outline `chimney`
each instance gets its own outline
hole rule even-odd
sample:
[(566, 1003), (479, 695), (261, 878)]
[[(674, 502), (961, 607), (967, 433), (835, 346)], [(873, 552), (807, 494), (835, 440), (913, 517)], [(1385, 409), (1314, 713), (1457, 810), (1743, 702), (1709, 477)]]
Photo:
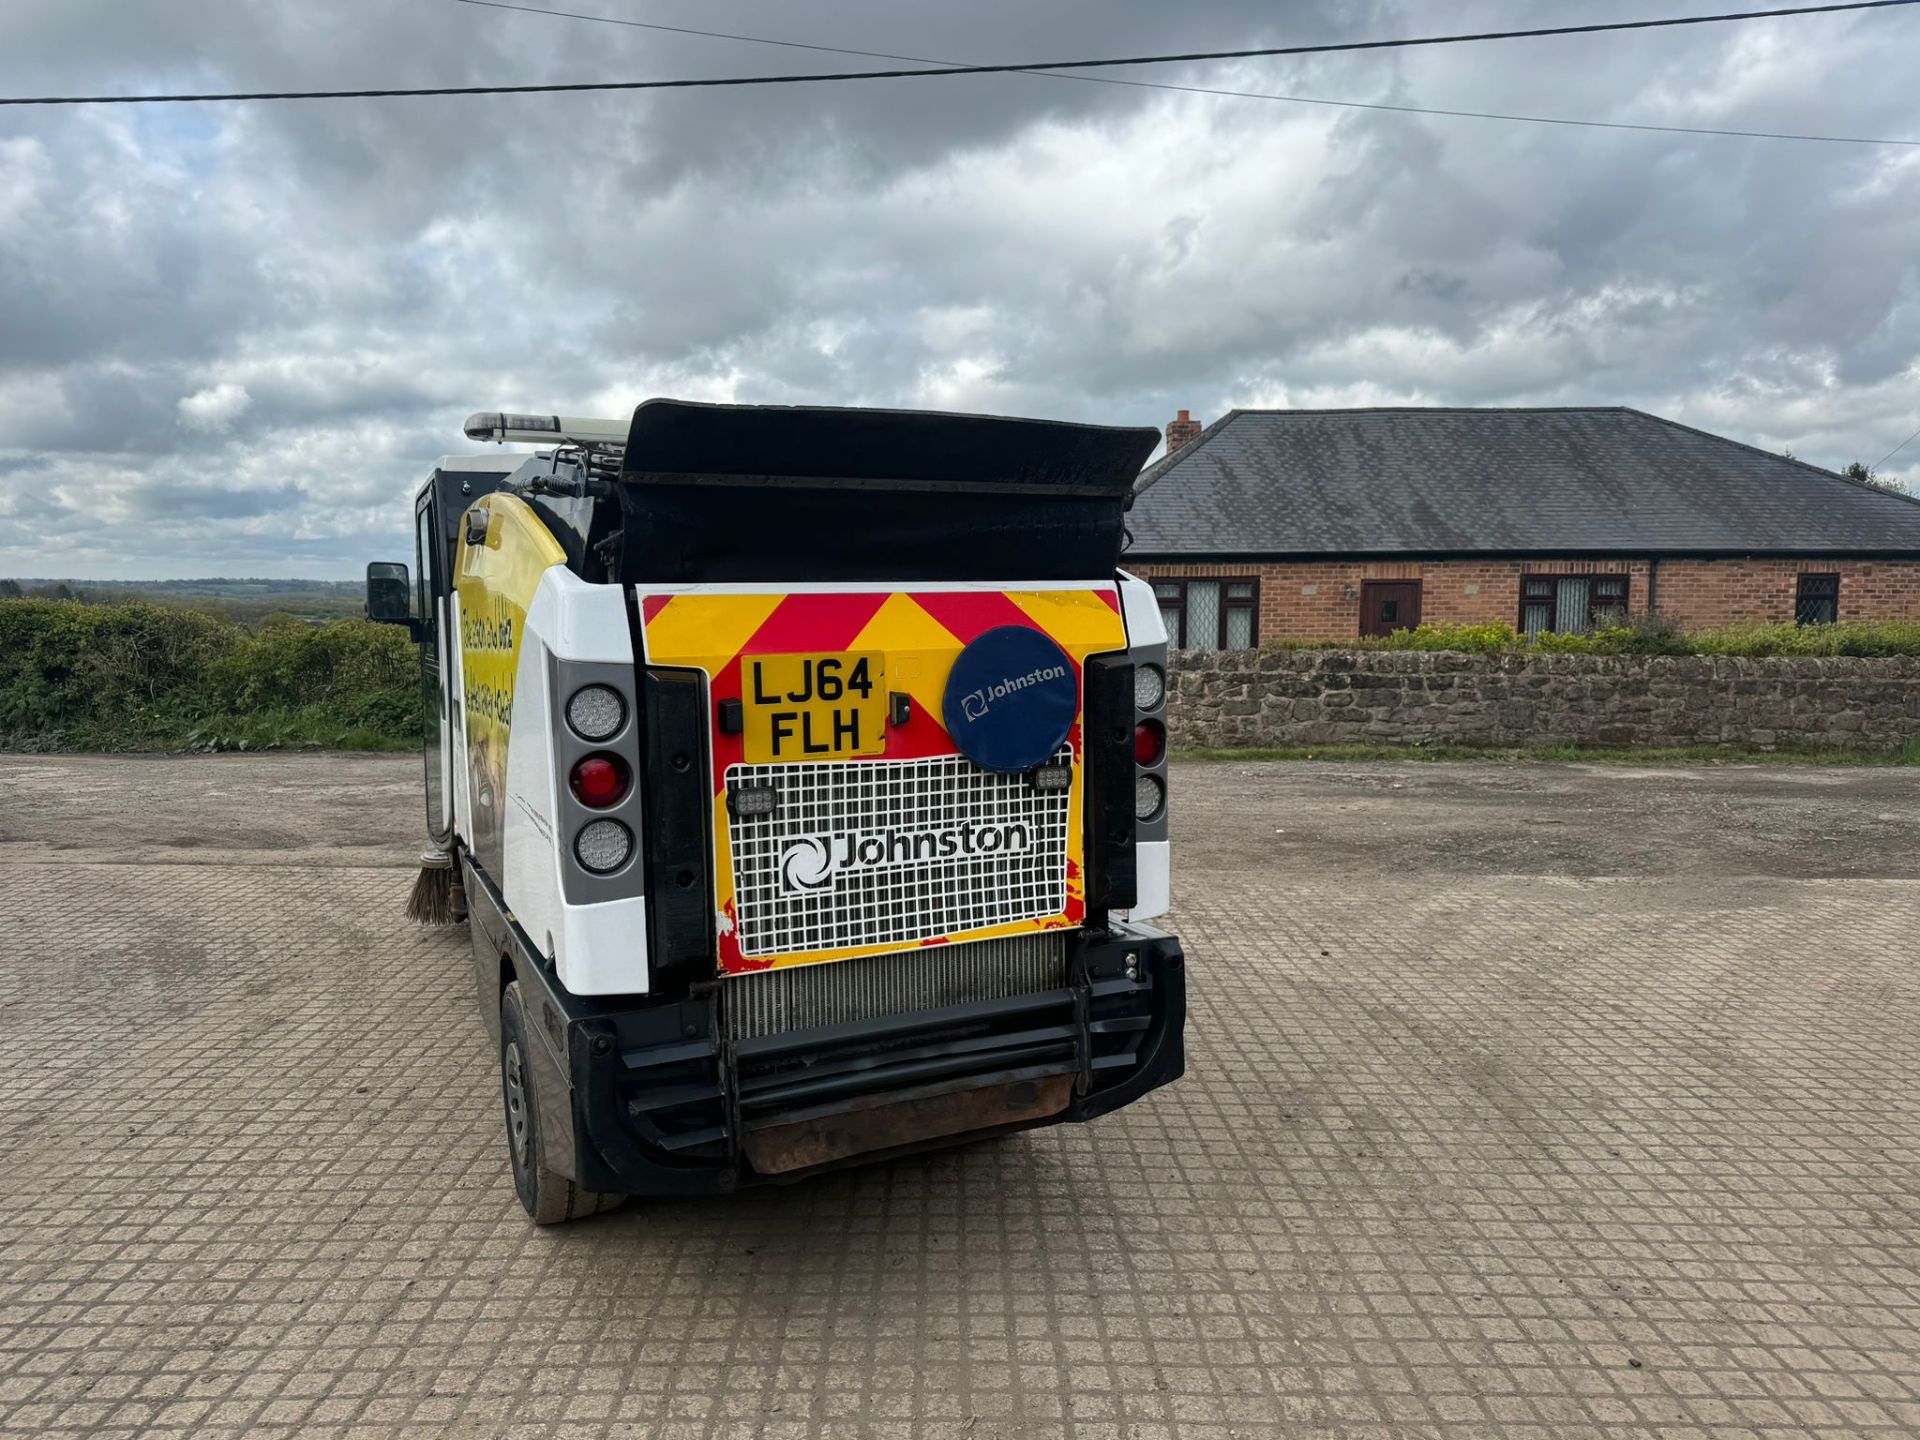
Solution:
[(1205, 426), (1191, 418), (1189, 410), (1181, 408), (1176, 419), (1168, 424), (1165, 431), (1166, 451), (1168, 457), (1198, 437)]

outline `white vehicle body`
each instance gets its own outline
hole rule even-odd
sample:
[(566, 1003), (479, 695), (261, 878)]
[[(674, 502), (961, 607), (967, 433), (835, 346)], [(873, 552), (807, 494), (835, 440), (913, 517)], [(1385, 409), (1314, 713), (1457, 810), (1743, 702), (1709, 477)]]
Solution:
[[(982, 1131), (1092, 1118), (1179, 1074), (1185, 986), (1177, 942), (1142, 923), (1166, 914), (1172, 894), (1165, 763), (1166, 636), (1151, 587), (1113, 564), (1126, 485), (1151, 433), (892, 412), (772, 411), (648, 402), (631, 423), (524, 414), (474, 416), (470, 436), (553, 444), (545, 453), (443, 461), (419, 494), (414, 619), (436, 712), (426, 759), (429, 833), (456, 855), (469, 902), (481, 1007), (504, 1047), (516, 1185), (538, 1219), (543, 1173), (577, 1192), (710, 1190)], [(971, 577), (943, 528), (997, 531)], [(1032, 465), (974, 483), (1014, 440), (1034, 447)], [(516, 1072), (533, 1099), (516, 1112)]]

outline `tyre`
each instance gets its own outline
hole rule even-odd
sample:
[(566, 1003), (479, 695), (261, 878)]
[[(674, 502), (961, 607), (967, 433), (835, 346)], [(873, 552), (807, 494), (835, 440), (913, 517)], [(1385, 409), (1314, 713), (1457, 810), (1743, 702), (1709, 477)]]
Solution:
[(547, 1166), (538, 1105), (535, 1094), (535, 1073), (529, 1062), (529, 1040), (519, 982), (513, 981), (502, 994), (500, 1062), (507, 1145), (515, 1192), (534, 1224), (548, 1225), (589, 1216), (614, 1208), (626, 1197), (618, 1194), (589, 1191)]

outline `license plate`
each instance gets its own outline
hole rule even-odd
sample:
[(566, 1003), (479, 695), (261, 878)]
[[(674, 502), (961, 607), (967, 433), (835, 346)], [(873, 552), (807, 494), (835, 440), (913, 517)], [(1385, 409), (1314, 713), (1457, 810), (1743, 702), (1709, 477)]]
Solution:
[(877, 651), (802, 655), (759, 655), (744, 657), (742, 683), (744, 706), (744, 759), (748, 764), (844, 758), (884, 753), (886, 740), (887, 694), (883, 680), (883, 655)]

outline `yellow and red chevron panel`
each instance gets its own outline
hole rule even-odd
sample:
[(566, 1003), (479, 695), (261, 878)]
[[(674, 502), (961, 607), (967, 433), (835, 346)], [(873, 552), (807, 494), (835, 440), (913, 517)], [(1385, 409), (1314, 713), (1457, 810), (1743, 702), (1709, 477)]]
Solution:
[[(963, 649), (980, 634), (1005, 625), (1034, 629), (1051, 637), (1072, 660), (1077, 684), (1085, 657), (1126, 647), (1118, 590), (1109, 585), (1054, 589), (964, 589), (925, 587), (890, 589), (643, 593), (638, 597), (648, 663), (702, 669), (710, 678), (709, 734), (713, 758), (715, 861), (721, 968), (728, 973), (849, 958), (901, 948), (887, 944), (762, 958), (743, 956), (732, 934), (733, 872), (726, 801), (726, 772), (744, 759), (742, 735), (721, 733), (717, 718), (721, 702), (742, 699), (743, 658), (751, 656), (876, 651), (885, 655), (885, 686), (910, 698), (908, 722), (888, 729), (885, 753), (836, 762), (853, 765), (959, 753), (944, 724), (942, 701), (950, 670)], [(1068, 735), (1076, 766), (1069, 815), (1067, 904), (1059, 914), (940, 937), (923, 944), (990, 938), (1072, 926), (1083, 920), (1081, 715)]]

